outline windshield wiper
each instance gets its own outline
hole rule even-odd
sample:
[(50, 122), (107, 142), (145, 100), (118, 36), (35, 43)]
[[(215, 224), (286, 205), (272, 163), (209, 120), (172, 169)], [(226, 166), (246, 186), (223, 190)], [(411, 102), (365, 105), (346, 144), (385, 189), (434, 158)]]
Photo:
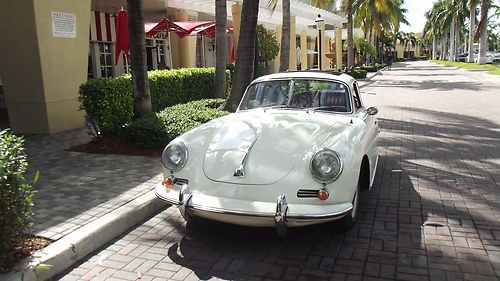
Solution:
[(346, 110), (347, 109), (343, 106), (321, 106), (319, 107), (311, 108), (313, 111), (314, 112), (318, 110), (332, 111), (341, 112), (345, 112)]

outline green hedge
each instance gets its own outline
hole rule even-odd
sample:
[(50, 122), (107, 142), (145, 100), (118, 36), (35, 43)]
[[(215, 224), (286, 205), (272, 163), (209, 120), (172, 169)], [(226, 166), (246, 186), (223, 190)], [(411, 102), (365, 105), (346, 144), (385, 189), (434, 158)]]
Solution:
[[(94, 121), (103, 133), (115, 132), (122, 126), (132, 120), (133, 114), (133, 106), (134, 102), (130, 75), (123, 75), (115, 78), (102, 78), (90, 80), (80, 86), (80, 93), (79, 98), (81, 102), (81, 109), (85, 110), (87, 118)], [(214, 89), (214, 82), (215, 68), (185, 68), (187, 69), (163, 70), (155, 70), (148, 73), (153, 111), (157, 112), (169, 106), (177, 104), (205, 98), (212, 98)], [(227, 79), (227, 85), (228, 92), (231, 80), (229, 71), (226, 71)]]
[(360, 68), (367, 71), (368, 72), (377, 72), (378, 69), (377, 66), (373, 65), (364, 65), (366, 66), (361, 66)]
[[(0, 162), (1, 166), (0, 179), (0, 269), (10, 268), (15, 260), (15, 248), (18, 247), (22, 238), (21, 235), (26, 232), (31, 227), (33, 215), (32, 206), (33, 197), (35, 193), (32, 183), (27, 181), (24, 176), (26, 172), (28, 165), (25, 152), (23, 147), (24, 139), (13, 134), (7, 130), (0, 131)], [(34, 182), (38, 176), (37, 172)]]
[(144, 118), (136, 120), (124, 126), (120, 131), (121, 138), (126, 142), (136, 146), (148, 148), (164, 147), (170, 141), (185, 132), (193, 128), (216, 118), (229, 114), (229, 112), (217, 109), (224, 103), (225, 99), (204, 99), (183, 104), (179, 104), (174, 106), (169, 107), (159, 112)]
[(367, 74), (367, 71), (363, 69), (355, 69), (351, 71), (348, 71), (345, 73), (351, 76), (356, 79), (361, 79), (366, 78)]

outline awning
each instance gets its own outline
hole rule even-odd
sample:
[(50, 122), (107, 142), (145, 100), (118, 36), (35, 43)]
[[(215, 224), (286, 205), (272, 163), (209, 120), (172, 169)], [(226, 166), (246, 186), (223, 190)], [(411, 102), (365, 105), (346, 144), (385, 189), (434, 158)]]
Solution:
[[(173, 22), (167, 18), (163, 18), (159, 23), (155, 24), (146, 24), (145, 26), (146, 34), (149, 36), (153, 36), (161, 32), (168, 31), (168, 32), (172, 31), (176, 33), (180, 38), (182, 38), (188, 35), (202, 35), (207, 36), (211, 38), (215, 37), (215, 21), (187, 21)], [(232, 33), (233, 30), (231, 26), (226, 29), (226, 33)]]

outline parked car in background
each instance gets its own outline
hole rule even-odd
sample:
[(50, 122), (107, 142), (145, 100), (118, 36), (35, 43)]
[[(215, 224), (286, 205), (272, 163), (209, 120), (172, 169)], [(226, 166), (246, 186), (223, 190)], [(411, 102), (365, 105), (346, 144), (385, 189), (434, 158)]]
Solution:
[[(494, 57), (493, 53), (489, 52), (488, 51), (485, 55), (485, 63), (487, 64), (491, 64), (493, 61), (493, 57)], [(479, 56), (478, 54), (474, 54), (474, 62), (477, 63), (478, 61)]]
[(466, 53), (459, 54), (457, 57), (457, 61), (460, 62), (466, 62), (468, 58), (468, 54), (469, 55), (466, 51)]
[(300, 71), (274, 74), (261, 77), (251, 83), (243, 97), (237, 112), (202, 125), (173, 140), (163, 151), (164, 181), (155, 188), (156, 195), (170, 204), (177, 205), (182, 215), (190, 223), (199, 217), (207, 219), (247, 226), (266, 227), (275, 226), (279, 235), (286, 235), (288, 227), (302, 226), (340, 220), (342, 225), (349, 227), (354, 224), (359, 208), (359, 192), (370, 189), (373, 182), (378, 161), (378, 139), (379, 131), (376, 107), (367, 108), (363, 102), (358, 84), (351, 76), (317, 71)]

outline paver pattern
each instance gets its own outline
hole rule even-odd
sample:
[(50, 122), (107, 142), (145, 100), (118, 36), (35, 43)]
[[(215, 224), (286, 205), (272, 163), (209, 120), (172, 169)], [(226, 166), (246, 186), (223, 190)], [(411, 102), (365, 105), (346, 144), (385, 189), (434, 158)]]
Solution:
[(101, 249), (61, 276), (61, 280), (195, 280), (204, 279), (271, 280), (500, 280), (500, 112), (497, 105), (500, 101), (500, 79), (484, 74), (446, 68), (426, 62), (395, 63), (392, 71), (385, 71), (368, 83), (362, 90), (365, 104), (378, 106), (381, 129), (381, 155), (373, 189), (361, 195), (360, 220), (353, 229), (345, 233), (338, 232), (332, 224), (292, 229), (286, 238), (277, 238), (272, 229), (260, 229), (209, 222), (198, 228), (187, 227), (175, 208), (170, 207)]
[(159, 158), (149, 157), (115, 155), (93, 154), (67, 151), (73, 145), (90, 141), (85, 128), (51, 135), (45, 135), (27, 136), (26, 141), (26, 147), (31, 175), (36, 171), (40, 172), (40, 180), (36, 185), (37, 193), (35, 197), (34, 208), (35, 213), (34, 234), (55, 240), (108, 213), (147, 192), (151, 191), (153, 187), (161, 178), (161, 166)]

